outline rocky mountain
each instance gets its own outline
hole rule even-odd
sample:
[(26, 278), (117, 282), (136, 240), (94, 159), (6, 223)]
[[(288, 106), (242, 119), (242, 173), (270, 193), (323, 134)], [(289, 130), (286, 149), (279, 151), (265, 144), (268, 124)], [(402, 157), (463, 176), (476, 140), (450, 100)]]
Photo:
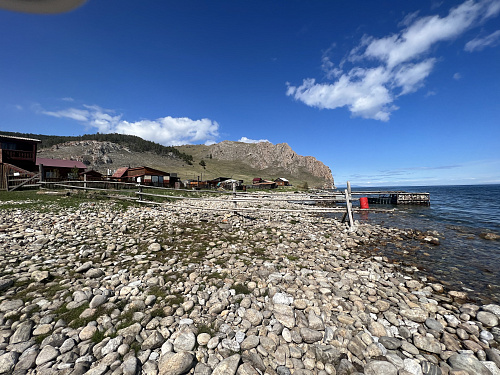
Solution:
[(252, 144), (239, 142), (225, 141), (210, 146), (200, 145), (188, 145), (175, 147), (175, 152), (159, 154), (154, 152), (142, 152), (132, 151), (130, 147), (109, 141), (85, 140), (72, 140), (40, 149), (39, 153), (40, 157), (49, 157), (78, 160), (83, 162), (90, 168), (106, 173), (123, 166), (140, 166), (144, 165), (170, 172), (178, 173), (180, 179), (213, 178), (221, 176), (230, 177), (243, 180), (250, 184), (253, 177), (260, 177), (266, 179), (273, 179), (279, 177), (287, 178), (295, 185), (302, 185), (306, 183), (311, 187), (333, 187), (334, 181), (330, 168), (311, 156), (302, 156), (293, 151), (289, 145), (285, 143), (275, 145), (265, 142)]
[(273, 144), (268, 142), (250, 143), (224, 141), (210, 146), (210, 155), (215, 159), (231, 161), (238, 160), (260, 170), (264, 170), (273, 167), (282, 168), (293, 176), (299, 176), (304, 169), (314, 176), (324, 179), (326, 185), (334, 186), (334, 181), (331, 170), (324, 164), (311, 156), (302, 156), (297, 154), (287, 143)]

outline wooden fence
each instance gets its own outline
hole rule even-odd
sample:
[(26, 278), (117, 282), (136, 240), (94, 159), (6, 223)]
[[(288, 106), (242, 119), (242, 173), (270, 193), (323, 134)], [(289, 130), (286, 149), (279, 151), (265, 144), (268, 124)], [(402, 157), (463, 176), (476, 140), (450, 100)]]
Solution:
[[(308, 193), (270, 193), (266, 194), (261, 193), (237, 192), (234, 186), (232, 191), (175, 189), (169, 188), (148, 186), (132, 183), (101, 181), (66, 181), (62, 182), (40, 182), (45, 189), (70, 189), (108, 193), (118, 193), (122, 195), (112, 195), (113, 198), (132, 200), (142, 204), (157, 205), (166, 205), (181, 201), (190, 204), (186, 208), (209, 211), (228, 212), (236, 213), (241, 212), (280, 212), (314, 214), (343, 213), (342, 222), (347, 221), (351, 229), (355, 228), (353, 213), (361, 210), (352, 206), (353, 199), (349, 183), (347, 189), (342, 193), (330, 194), (325, 196)], [(208, 207), (206, 203), (218, 203), (218, 207)], [(393, 211), (391, 210), (365, 210), (361, 211)], [(338, 203), (345, 203), (345, 207), (336, 205)], [(318, 203), (322, 204), (321, 208)]]

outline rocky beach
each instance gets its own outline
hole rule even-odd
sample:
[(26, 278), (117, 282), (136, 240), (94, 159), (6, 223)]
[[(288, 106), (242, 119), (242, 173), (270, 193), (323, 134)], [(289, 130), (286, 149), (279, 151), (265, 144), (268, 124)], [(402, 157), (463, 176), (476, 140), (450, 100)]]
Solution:
[[(352, 230), (334, 218), (276, 211), (235, 214), (217, 210), (217, 203), (206, 203), (209, 212), (181, 204), (158, 206), (123, 206), (107, 200), (88, 200), (73, 206), (47, 204), (34, 210), (27, 206), (16, 208), (16, 202), (0, 202), (0, 374), (109, 374), (286, 375), (364, 374), (369, 375), (500, 374), (500, 305), (471, 302), (465, 292), (450, 289), (438, 280), (420, 274), (417, 267), (402, 267), (369, 250), (387, 243), (404, 245), (405, 241), (419, 239), (424, 247), (440, 241), (432, 234), (360, 223)], [(281, 207), (291, 208), (293, 204), (282, 202)]]

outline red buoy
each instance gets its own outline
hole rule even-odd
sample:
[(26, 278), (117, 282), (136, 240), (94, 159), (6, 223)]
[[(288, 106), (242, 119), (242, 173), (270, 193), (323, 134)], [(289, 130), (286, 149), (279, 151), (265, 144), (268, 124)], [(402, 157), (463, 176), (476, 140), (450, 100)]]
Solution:
[(360, 208), (363, 209), (369, 209), (368, 198), (366, 197), (361, 197), (360, 200)]

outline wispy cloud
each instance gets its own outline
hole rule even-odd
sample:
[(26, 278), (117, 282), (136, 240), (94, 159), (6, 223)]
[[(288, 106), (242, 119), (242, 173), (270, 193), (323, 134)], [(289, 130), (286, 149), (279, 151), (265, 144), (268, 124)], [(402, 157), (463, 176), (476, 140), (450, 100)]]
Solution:
[(484, 37), (479, 37), (474, 39), (465, 44), (464, 50), (470, 52), (479, 51), (487, 47), (492, 47), (496, 46), (500, 44), (500, 30), (498, 30)]
[[(302, 85), (296, 86), (287, 83), (287, 95), (312, 107), (331, 109), (347, 107), (353, 116), (384, 121), (388, 121), (392, 112), (398, 108), (394, 103), (397, 97), (414, 92), (423, 86), (426, 78), (430, 75), (438, 59), (428, 56), (433, 46), (440, 42), (451, 40), (461, 35), (466, 31), (497, 15), (500, 11), (500, 0), (484, 0), (478, 1), (468, 0), (460, 5), (450, 10), (447, 16), (441, 17), (437, 15), (420, 17), (415, 13), (408, 16), (399, 24), (404, 28), (400, 32), (381, 38), (365, 35), (357, 46), (336, 66), (329, 57), (330, 47), (322, 56), (321, 67), (326, 73), (326, 78), (336, 80), (332, 82), (321, 83), (312, 78), (304, 79)], [(346, 65), (351, 65), (351, 69), (343, 70)]]
[(88, 127), (93, 128), (102, 133), (114, 133), (135, 135), (147, 140), (153, 141), (165, 145), (177, 145), (197, 143), (209, 143), (214, 142), (218, 137), (219, 123), (208, 119), (193, 120), (187, 117), (177, 118), (169, 116), (151, 120), (146, 119), (132, 122), (124, 120), (122, 114), (115, 114), (115, 110), (105, 109), (95, 105), (84, 105), (83, 108), (69, 108), (56, 111), (39, 110), (38, 112), (52, 117), (69, 119), (77, 121)]
[(256, 140), (245, 137), (241, 137), (238, 141), (238, 142), (249, 143), (259, 143), (263, 142), (272, 143), (269, 140), (265, 139)]

